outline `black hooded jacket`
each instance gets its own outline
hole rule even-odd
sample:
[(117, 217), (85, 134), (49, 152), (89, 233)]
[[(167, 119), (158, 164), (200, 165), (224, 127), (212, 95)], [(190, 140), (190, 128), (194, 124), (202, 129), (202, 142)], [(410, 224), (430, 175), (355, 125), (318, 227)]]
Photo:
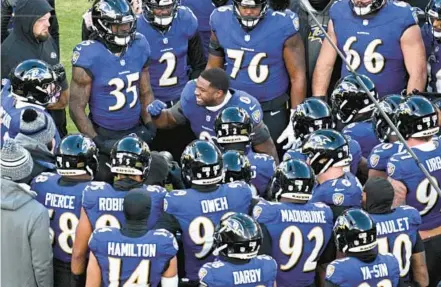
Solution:
[[(10, 72), (16, 65), (25, 60), (32, 59), (39, 59), (44, 61), (51, 65), (58, 64), (60, 59), (57, 45), (51, 35), (45, 42), (39, 42), (35, 37), (33, 33), (33, 26), (37, 20), (46, 14), (54, 10), (50, 5), (47, 0), (20, 0), (17, 1), (14, 19), (14, 28), (12, 32), (4, 41), (1, 46), (1, 77), (6, 78)], [(67, 89), (67, 80), (63, 84), (63, 90)]]

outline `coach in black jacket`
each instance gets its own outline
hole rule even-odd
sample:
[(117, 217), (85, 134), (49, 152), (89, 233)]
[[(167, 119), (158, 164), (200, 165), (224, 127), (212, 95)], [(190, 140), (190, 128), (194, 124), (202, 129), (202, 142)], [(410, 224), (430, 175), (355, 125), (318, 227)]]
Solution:
[[(18, 0), (16, 4), (14, 20), (14, 28), (10, 34), (1, 45), (1, 78), (6, 78), (12, 69), (22, 61), (30, 59), (39, 59), (44, 61), (51, 65), (58, 64), (60, 60), (57, 45), (48, 30), (48, 18), (53, 10), (47, 0)], [(56, 124), (61, 137), (63, 137), (67, 134), (66, 125), (66, 117), (65, 108), (68, 102), (69, 94), (67, 81), (65, 80), (62, 85), (62, 90), (60, 98), (58, 102), (47, 107)]]

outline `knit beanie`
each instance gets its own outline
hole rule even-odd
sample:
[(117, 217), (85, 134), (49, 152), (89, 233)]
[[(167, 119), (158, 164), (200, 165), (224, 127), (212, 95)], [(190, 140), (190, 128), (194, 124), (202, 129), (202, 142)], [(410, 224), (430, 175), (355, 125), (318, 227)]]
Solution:
[(20, 129), (20, 133), (21, 133), (33, 139), (46, 145), (52, 142), (56, 132), (56, 127), (53, 120), (51, 116), (43, 112), (32, 108), (28, 108), (30, 109), (23, 110), (21, 114)]
[(13, 181), (19, 181), (31, 175), (34, 163), (30, 154), (26, 149), (22, 147), (12, 139), (6, 139), (3, 146), (1, 150), (0, 158), (1, 172), (1, 176), (5, 178), (10, 179)]

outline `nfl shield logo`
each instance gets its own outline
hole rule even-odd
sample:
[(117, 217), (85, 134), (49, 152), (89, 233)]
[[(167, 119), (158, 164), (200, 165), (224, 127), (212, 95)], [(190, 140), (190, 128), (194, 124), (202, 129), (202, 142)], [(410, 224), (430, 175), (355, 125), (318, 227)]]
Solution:
[(168, 44), (168, 38), (163, 38), (163, 42), (164, 44)]
[(244, 40), (247, 42), (251, 41), (250, 40), (250, 34), (249, 36), (248, 34), (244, 36)]
[(126, 63), (124, 59), (121, 59), (120, 62), (121, 66), (125, 66)]
[(211, 119), (211, 116), (210, 115), (206, 115), (206, 120), (208, 123)]
[(57, 58), (57, 54), (55, 52), (51, 52), (50, 56), (52, 59), (56, 59)]

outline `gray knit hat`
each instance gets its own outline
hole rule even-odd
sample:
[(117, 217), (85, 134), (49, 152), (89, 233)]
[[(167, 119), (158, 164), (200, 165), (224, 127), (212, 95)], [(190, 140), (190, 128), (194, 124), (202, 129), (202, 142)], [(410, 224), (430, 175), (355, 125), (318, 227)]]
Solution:
[(31, 175), (34, 163), (30, 154), (26, 149), (22, 147), (12, 139), (6, 139), (1, 150), (0, 157), (1, 172), (1, 176), (14, 181), (19, 181)]
[(45, 144), (49, 144), (55, 136), (56, 131), (56, 127), (53, 120), (51, 116), (39, 110), (32, 108), (28, 108), (30, 109), (23, 110), (21, 114), (20, 129), (20, 133), (30, 137), (41, 143)]

